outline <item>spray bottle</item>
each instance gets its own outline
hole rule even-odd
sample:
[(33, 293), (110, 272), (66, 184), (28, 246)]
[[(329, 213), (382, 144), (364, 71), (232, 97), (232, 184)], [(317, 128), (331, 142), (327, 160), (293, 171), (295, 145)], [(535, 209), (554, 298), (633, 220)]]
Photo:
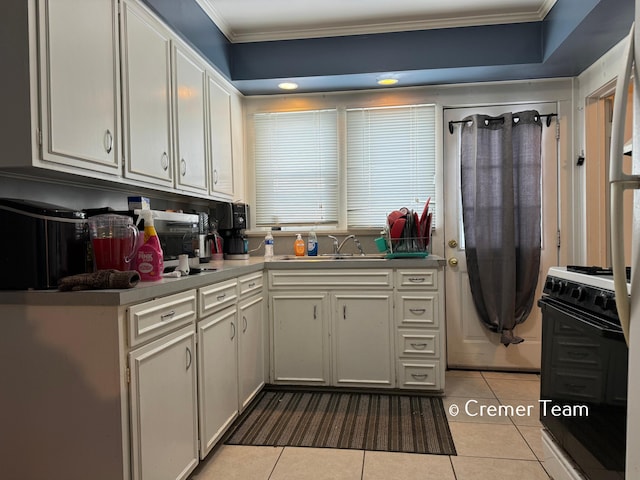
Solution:
[(154, 224), (152, 211), (148, 210), (142, 210), (139, 215), (144, 221), (144, 242), (139, 248), (136, 255), (136, 269), (140, 275), (141, 281), (154, 281), (162, 279), (164, 269), (163, 254), (161, 246)]

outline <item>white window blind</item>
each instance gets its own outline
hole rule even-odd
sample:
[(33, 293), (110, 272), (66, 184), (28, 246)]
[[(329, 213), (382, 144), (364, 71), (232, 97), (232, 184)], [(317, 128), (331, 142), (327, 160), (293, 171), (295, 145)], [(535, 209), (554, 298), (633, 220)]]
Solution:
[(430, 209), (433, 213), (433, 224), (435, 225), (436, 162), (435, 155), (435, 107), (431, 105), (417, 105), (412, 106), (353, 109), (347, 110), (347, 219), (349, 227), (381, 227), (385, 225), (387, 213), (405, 206), (421, 214), (427, 198), (431, 198)]
[(338, 178), (337, 111), (333, 110), (254, 114), (256, 189), (256, 226), (288, 225), (338, 224), (338, 199), (339, 195)]

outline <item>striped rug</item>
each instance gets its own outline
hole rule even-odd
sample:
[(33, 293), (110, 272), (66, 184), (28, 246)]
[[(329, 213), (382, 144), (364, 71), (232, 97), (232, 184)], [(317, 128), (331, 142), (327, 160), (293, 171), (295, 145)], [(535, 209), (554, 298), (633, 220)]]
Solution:
[(225, 443), (235, 445), (319, 447), (449, 455), (457, 455), (441, 399), (437, 397), (397, 394), (263, 390), (230, 430)]

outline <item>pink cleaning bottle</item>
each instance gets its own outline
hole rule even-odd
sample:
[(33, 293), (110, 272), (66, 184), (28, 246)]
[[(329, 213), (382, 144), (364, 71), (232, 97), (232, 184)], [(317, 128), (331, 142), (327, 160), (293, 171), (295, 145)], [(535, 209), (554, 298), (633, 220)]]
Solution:
[(140, 276), (141, 281), (154, 281), (162, 279), (164, 270), (163, 252), (161, 246), (154, 224), (152, 212), (147, 210), (141, 210), (140, 215), (145, 222), (144, 235), (144, 242), (139, 248), (136, 254), (136, 269)]

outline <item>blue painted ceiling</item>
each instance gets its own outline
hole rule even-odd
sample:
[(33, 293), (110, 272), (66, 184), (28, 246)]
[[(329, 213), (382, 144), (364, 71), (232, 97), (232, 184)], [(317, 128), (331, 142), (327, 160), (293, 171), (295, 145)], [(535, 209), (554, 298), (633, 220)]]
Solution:
[(321, 38), (231, 44), (194, 0), (143, 0), (179, 34), (210, 60), (213, 65), (245, 95), (256, 95), (282, 93), (276, 85), (283, 80), (293, 80), (301, 86), (296, 92), (319, 92), (379, 88), (374, 81), (382, 74), (393, 73), (399, 80), (398, 86), (410, 86), (492, 81), (568, 77), (578, 75), (624, 37), (628, 33), (634, 18), (634, 0), (559, 0), (542, 22), (522, 23)]

